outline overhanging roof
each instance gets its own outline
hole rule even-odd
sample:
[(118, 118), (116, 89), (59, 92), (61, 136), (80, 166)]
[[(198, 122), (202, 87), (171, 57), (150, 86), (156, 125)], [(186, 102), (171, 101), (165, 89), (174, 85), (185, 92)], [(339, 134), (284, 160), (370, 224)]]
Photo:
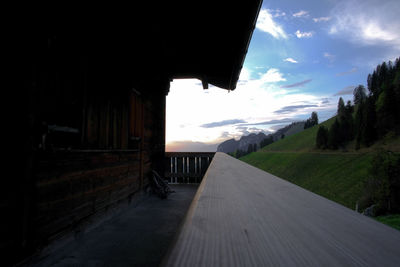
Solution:
[[(171, 80), (177, 78), (197, 78), (202, 80), (204, 84), (209, 83), (219, 87), (231, 90), (235, 89), (255, 24), (262, 0), (231, 1), (221, 0), (186, 1), (173, 0), (171, 1), (152, 1), (146, 4), (130, 4), (122, 5), (112, 4), (105, 6), (94, 6), (84, 10), (79, 7), (70, 7), (68, 12), (65, 7), (51, 9), (47, 7), (45, 13), (30, 12), (31, 17), (26, 25), (32, 29), (33, 34), (26, 41), (35, 44), (29, 48), (34, 49), (46, 49), (49, 43), (57, 49), (57, 53), (67, 58), (71, 55), (89, 55), (91, 64), (102, 71), (105, 75), (113, 73), (125, 77), (131, 75), (135, 78), (152, 79), (159, 77)], [(31, 42), (33, 38), (37, 42)]]
[[(161, 30), (168, 35), (164, 35), (165, 41), (163, 49), (168, 62), (173, 62), (170, 75), (173, 78), (195, 77), (212, 84), (227, 89), (235, 89), (242, 66), (252, 34), (261, 3), (263, 1), (217, 1), (198, 1), (198, 5), (177, 13), (165, 19)], [(178, 7), (173, 10), (180, 10)]]

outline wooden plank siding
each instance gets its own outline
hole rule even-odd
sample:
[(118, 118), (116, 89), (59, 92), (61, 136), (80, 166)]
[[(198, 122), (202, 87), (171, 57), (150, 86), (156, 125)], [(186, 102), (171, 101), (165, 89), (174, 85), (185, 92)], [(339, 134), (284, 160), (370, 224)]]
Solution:
[(148, 175), (152, 169), (157, 168), (164, 159), (165, 117), (165, 96), (158, 96), (151, 99), (144, 97), (136, 90), (127, 90), (124, 97), (112, 97), (106, 94), (102, 96), (98, 95), (88, 102), (86, 108), (86, 130), (81, 132), (87, 135), (81, 139), (86, 141), (81, 145), (81, 149), (62, 148), (51, 151), (44, 151), (40, 153), (35, 175), (36, 185), (36, 207), (35, 226), (36, 236), (40, 236), (40, 240), (36, 240), (40, 245), (44, 245), (72, 230), (81, 222), (94, 215), (103, 212), (110, 206), (129, 198), (148, 184)]
[(87, 152), (72, 151), (58, 152), (52, 155), (46, 154), (39, 159), (39, 169), (36, 175), (36, 215), (34, 219), (38, 235), (47, 239), (40, 241), (46, 243), (63, 233), (70, 231), (80, 222), (92, 215), (102, 212), (108, 207), (131, 196), (140, 190), (140, 151), (133, 151)]
[[(22, 210), (22, 219), (9, 215), (12, 234), (4, 238), (0, 245), (21, 252), (15, 258), (21, 258), (31, 253), (33, 249), (44, 247), (78, 228), (95, 215), (102, 214), (109, 208), (129, 199), (148, 184), (148, 177), (152, 169), (156, 169), (163, 174), (165, 143), (165, 114), (166, 94), (169, 88), (169, 80), (139, 81), (134, 77), (122, 79), (118, 70), (104, 69), (97, 66), (93, 58), (75, 56), (63, 59), (63, 64), (56, 64), (53, 53), (45, 54), (41, 63), (33, 67), (35, 74), (28, 77), (26, 83), (35, 85), (30, 96), (31, 106), (29, 116), (33, 119), (28, 138), (29, 142), (26, 171), (28, 183), (24, 185), (29, 189), (22, 188), (14, 191), (24, 192), (24, 199), (19, 203), (12, 201), (0, 203), (2, 208), (11, 212)], [(15, 189), (20, 186), (15, 182)]]

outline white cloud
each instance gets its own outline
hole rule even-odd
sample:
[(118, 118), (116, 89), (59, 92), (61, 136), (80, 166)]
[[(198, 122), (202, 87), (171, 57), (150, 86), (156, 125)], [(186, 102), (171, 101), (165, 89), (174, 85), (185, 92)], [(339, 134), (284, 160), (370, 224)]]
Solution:
[(350, 1), (341, 1), (332, 11), (333, 22), (330, 28), (329, 33), (334, 36), (337, 36), (359, 45), (384, 45), (391, 46), (397, 50), (400, 50), (400, 6), (398, 0), (379, 1), (373, 0), (350, 0)]
[(297, 63), (299, 62), (294, 59), (289, 57), (289, 58), (284, 59), (284, 61), (293, 63)]
[(246, 81), (250, 79), (250, 73), (246, 68), (242, 68), (241, 73), (240, 71), (239, 81)]
[(279, 70), (275, 68), (270, 68), (265, 74), (261, 75), (260, 80), (261, 81), (264, 83), (271, 83), (275, 82), (286, 81), (286, 80), (283, 76), (283, 74), (279, 72)]
[(309, 17), (309, 13), (308, 11), (300, 10), (300, 11), (293, 14), (293, 17), (299, 18), (302, 17)]
[(375, 22), (368, 22), (370, 23), (365, 23), (365, 25), (362, 31), (363, 38), (367, 40), (373, 40), (388, 41), (392, 41), (398, 38), (398, 37), (397, 33), (393, 33), (383, 28), (382, 26)]
[(311, 38), (313, 36), (314, 32), (302, 32), (299, 30), (298, 29), (295, 33), (295, 34), (297, 37), (298, 38)]
[[(181, 79), (173, 81), (167, 98), (166, 123), (166, 139), (167, 145), (179, 141), (185, 140), (187, 142), (180, 144), (189, 146), (193, 142), (212, 144), (234, 137), (239, 137), (243, 134), (237, 124), (221, 123), (221, 127), (200, 127), (211, 122), (223, 122), (227, 120), (246, 121), (246, 124), (255, 124), (260, 130), (267, 131), (273, 126), (264, 124), (257, 125), (261, 122), (279, 120), (286, 118), (296, 120), (300, 117), (310, 116), (307, 108), (294, 110), (290, 115), (275, 113), (274, 112), (288, 106), (299, 105), (306, 102), (319, 103), (322, 97), (329, 97), (294, 91), (289, 88), (281, 88), (278, 82), (286, 81), (285, 75), (276, 68), (271, 68), (264, 72), (255, 79), (250, 77), (255, 76), (246, 68), (242, 68), (241, 81), (235, 90), (230, 92), (216, 87), (211, 87), (207, 90), (203, 90), (201, 84), (198, 80)], [(336, 110), (336, 104), (330, 105), (315, 107), (318, 112), (329, 109)]]
[(261, 9), (259, 13), (258, 19), (256, 24), (256, 28), (264, 32), (268, 33), (277, 39), (287, 39), (288, 37), (282, 27), (273, 20), (273, 17), (270, 12), (266, 9)]
[(279, 9), (267, 9), (267, 10), (272, 16), (272, 17), (276, 18), (274, 17), (285, 17), (286, 15), (287, 14)]
[(326, 22), (332, 19), (330, 18), (332, 17), (320, 17), (318, 18), (313, 18), (313, 21), (317, 23), (318, 22)]

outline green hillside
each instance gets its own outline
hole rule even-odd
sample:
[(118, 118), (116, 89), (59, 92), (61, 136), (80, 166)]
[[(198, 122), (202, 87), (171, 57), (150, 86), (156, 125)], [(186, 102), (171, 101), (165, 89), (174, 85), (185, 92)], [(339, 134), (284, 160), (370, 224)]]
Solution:
[(300, 186), (350, 208), (354, 209), (357, 201), (360, 197), (363, 191), (363, 184), (368, 175), (368, 168), (372, 155), (367, 153), (363, 154), (318, 153), (296, 152), (269, 152), (264, 151), (252, 153), (241, 158), (241, 160)]
[[(258, 151), (239, 158), (250, 164), (341, 204), (353, 209), (357, 206), (363, 209), (374, 206), (373, 211), (380, 215), (377, 219), (394, 227), (400, 228), (400, 106), (400, 58), (394, 62), (382, 62), (368, 77), (368, 89), (361, 85), (355, 87), (353, 93), (353, 106), (351, 101), (345, 103), (343, 98), (339, 98), (337, 112), (337, 116), (322, 123), (323, 127), (319, 132), (317, 115), (314, 111), (304, 125), (315, 125), (301, 132), (287, 137), (269, 145)], [(318, 147), (327, 149), (317, 149), (316, 141), (318, 132)]]
[[(388, 147), (395, 148), (399, 147), (399, 138), (389, 138), (378, 143), (371, 147), (358, 150), (354, 150), (354, 143), (350, 143), (346, 150), (320, 150), (315, 148), (315, 140), (317, 131), (319, 126), (317, 125), (301, 132), (278, 141), (257, 151), (240, 158), (241, 160), (316, 193), (350, 208), (355, 209), (356, 204), (363, 192), (364, 181), (368, 178), (368, 171), (374, 151), (380, 147)], [(332, 118), (320, 124), (329, 128), (336, 118)]]
[[(281, 140), (265, 147), (262, 151), (309, 151), (314, 149), (315, 145), (315, 140), (318, 128), (318, 126), (314, 126), (298, 133), (290, 136), (288, 136)], [(329, 128), (333, 124), (335, 117), (320, 124)]]

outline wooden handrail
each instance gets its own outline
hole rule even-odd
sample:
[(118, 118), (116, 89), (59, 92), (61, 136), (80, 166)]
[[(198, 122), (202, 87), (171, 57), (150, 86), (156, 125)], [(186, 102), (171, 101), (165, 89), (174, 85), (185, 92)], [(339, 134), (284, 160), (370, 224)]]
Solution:
[(217, 152), (199, 187), (179, 232), (160, 266), (166, 267), (207, 266), (399, 266), (400, 258), (400, 232), (347, 208), (236, 159), (224, 153)]

